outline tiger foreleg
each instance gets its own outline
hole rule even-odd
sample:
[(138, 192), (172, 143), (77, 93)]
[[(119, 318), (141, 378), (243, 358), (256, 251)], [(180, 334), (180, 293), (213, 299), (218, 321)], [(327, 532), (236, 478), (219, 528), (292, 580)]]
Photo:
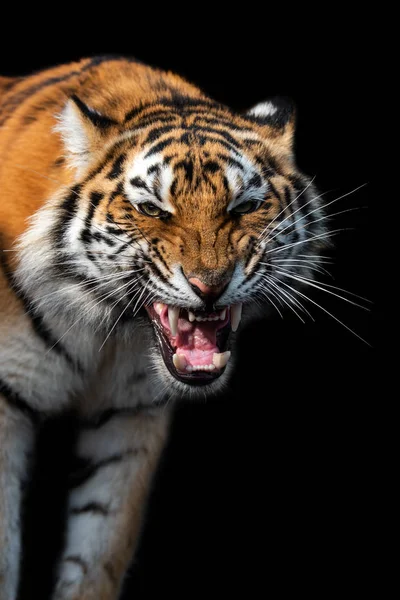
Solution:
[(27, 478), (28, 462), (28, 456), (32, 449), (34, 437), (34, 429), (32, 421), (33, 413), (29, 415), (29, 409), (24, 412), (18, 397), (3, 385), (4, 394), (0, 393), (0, 600), (15, 600), (17, 596), (21, 550), (21, 529), (20, 525), (21, 515), (21, 499), (23, 485)]
[(79, 435), (77, 454), (81, 467), (71, 479), (71, 485), (66, 546), (61, 559), (54, 596), (54, 600), (117, 600), (124, 574), (128, 566), (138, 539), (144, 506), (151, 479), (166, 438), (169, 418), (165, 412), (159, 409), (157, 411), (127, 416), (122, 413), (116, 414), (101, 424), (84, 428)]

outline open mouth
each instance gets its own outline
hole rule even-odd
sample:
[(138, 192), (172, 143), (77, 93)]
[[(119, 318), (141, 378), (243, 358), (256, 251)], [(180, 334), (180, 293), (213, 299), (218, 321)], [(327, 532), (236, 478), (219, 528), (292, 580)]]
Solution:
[(204, 385), (219, 377), (224, 371), (231, 355), (228, 346), (230, 331), (236, 331), (240, 323), (242, 308), (241, 304), (234, 305), (215, 312), (208, 313), (200, 311), (194, 311), (156, 302), (146, 308), (154, 327), (164, 361), (171, 374), (177, 379), (183, 382), (194, 385)]

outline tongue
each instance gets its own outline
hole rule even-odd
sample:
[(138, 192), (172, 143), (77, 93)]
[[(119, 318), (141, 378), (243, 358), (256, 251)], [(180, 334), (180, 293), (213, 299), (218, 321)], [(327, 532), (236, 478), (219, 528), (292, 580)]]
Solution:
[(220, 353), (216, 343), (216, 326), (215, 322), (199, 322), (191, 323), (183, 319), (179, 319), (178, 324), (178, 332), (174, 339), (174, 344), (176, 348), (175, 352), (179, 355), (183, 355), (190, 366), (194, 366), (213, 365), (213, 353)]
[(181, 317), (178, 319), (177, 332), (176, 336), (171, 336), (167, 310), (163, 310), (160, 316), (161, 322), (165, 329), (169, 334), (171, 344), (175, 350), (175, 353), (185, 358), (187, 365), (192, 367), (199, 366), (213, 365), (213, 354), (219, 352), (216, 342), (216, 332), (222, 325), (221, 321), (197, 321), (191, 322), (185, 318)]

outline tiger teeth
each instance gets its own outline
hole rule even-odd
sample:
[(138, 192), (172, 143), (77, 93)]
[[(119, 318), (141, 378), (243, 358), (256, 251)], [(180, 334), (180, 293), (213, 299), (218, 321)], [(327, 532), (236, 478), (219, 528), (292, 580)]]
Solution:
[(216, 368), (221, 369), (225, 367), (230, 359), (231, 354), (230, 350), (222, 353), (214, 353), (213, 356), (213, 363)]
[(173, 363), (176, 369), (180, 371), (184, 372), (186, 367), (187, 363), (186, 359), (184, 355), (179, 355), (175, 353), (172, 358), (173, 358)]
[(191, 322), (196, 321), (200, 322), (209, 321), (214, 321), (225, 320), (226, 316), (226, 308), (219, 313), (214, 316), (207, 317), (203, 316), (197, 316), (192, 313), (188, 310), (189, 321)]
[(157, 302), (155, 303), (154, 304), (154, 308), (157, 314), (160, 315), (165, 305), (165, 304)]
[(179, 317), (180, 309), (179, 307), (175, 307), (169, 306), (168, 309), (168, 316), (170, 328), (172, 335), (175, 336), (177, 335), (178, 327), (178, 321)]
[(241, 319), (242, 311), (242, 303), (234, 305), (231, 306), (231, 327), (233, 332), (236, 332), (240, 323)]
[[(188, 319), (192, 324), (194, 321), (201, 322), (225, 321), (227, 313), (227, 307), (213, 316), (207, 316), (195, 315), (192, 311), (188, 310)], [(176, 336), (178, 331), (178, 322), (181, 308), (168, 305), (168, 317), (170, 329), (173, 336)], [(230, 309), (231, 313), (231, 327), (234, 332), (237, 330), (240, 323), (242, 311), (242, 304), (232, 305)], [(153, 304), (155, 312), (160, 316), (167, 306), (165, 303), (157, 302)]]
[(215, 365), (211, 364), (209, 365), (197, 365), (191, 366), (193, 365), (188, 365), (186, 366), (186, 370), (187, 372), (200, 371), (212, 371), (216, 369)]

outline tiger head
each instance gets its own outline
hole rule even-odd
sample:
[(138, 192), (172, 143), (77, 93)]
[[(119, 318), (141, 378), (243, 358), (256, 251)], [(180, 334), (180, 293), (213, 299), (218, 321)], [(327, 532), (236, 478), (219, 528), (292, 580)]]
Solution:
[(118, 335), (119, 328), (134, 318), (151, 324), (155, 340), (153, 359), (162, 378), (180, 391), (189, 392), (195, 386), (203, 386), (203, 391), (218, 389), (229, 371), (235, 335), (243, 315), (282, 304), (290, 305), (296, 310), (297, 275), (312, 276), (300, 254), (317, 257), (319, 236), (324, 232), (319, 221), (319, 201), (311, 182), (297, 170), (293, 156), (294, 112), (289, 102), (276, 99), (259, 104), (245, 114), (239, 114), (202, 96), (172, 94), (164, 99), (140, 104), (126, 114), (122, 122), (91, 107), (79, 97), (71, 97), (58, 119), (57, 130), (61, 136), (76, 177), (72, 192), (63, 195), (54, 240), (60, 257), (70, 265), (66, 276), (79, 276), (92, 296), (90, 317), (105, 334)]

